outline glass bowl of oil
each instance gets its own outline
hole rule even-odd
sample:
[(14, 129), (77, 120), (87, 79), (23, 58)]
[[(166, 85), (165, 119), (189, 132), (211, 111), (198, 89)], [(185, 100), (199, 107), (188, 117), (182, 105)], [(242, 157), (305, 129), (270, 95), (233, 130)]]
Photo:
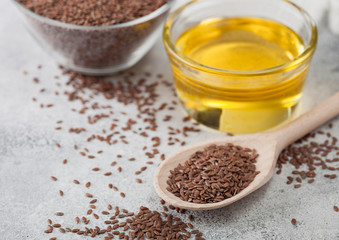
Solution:
[(297, 5), (285, 0), (194, 0), (173, 12), (168, 18), (164, 28), (163, 38), (166, 49), (170, 59), (177, 94), (189, 115), (203, 125), (226, 132), (237, 133), (247, 133), (264, 131), (275, 127), (289, 119), (302, 96), (302, 92), (311, 60), (317, 44), (317, 28), (310, 15)]

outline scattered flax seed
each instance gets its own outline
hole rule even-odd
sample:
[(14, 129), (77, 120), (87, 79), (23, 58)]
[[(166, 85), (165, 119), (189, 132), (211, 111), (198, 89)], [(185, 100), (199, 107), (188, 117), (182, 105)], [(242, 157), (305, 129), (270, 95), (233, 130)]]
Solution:
[(112, 175), (112, 172), (107, 172), (103, 175), (108, 176)]
[(183, 165), (179, 164), (176, 168), (170, 171), (170, 175), (167, 181), (167, 190), (176, 196), (185, 201), (196, 203), (214, 203), (222, 201), (235, 195), (248, 186), (254, 179), (258, 172), (255, 165), (258, 155), (255, 150), (244, 148), (229, 143), (225, 145), (211, 145), (202, 150), (195, 153)]
[(78, 225), (80, 222), (80, 218), (78, 217), (76, 217), (75, 220)]
[(162, 199), (160, 201), (161, 206), (162, 204), (163, 206), (166, 202)]
[(88, 158), (90, 159), (94, 159), (96, 157), (92, 155), (89, 155)]
[(81, 183), (77, 180), (75, 179), (74, 178), (73, 183), (78, 184), (79, 184)]
[(118, 167), (117, 169), (120, 173), (122, 171), (122, 167)]
[(121, 197), (125, 198), (126, 194), (125, 196), (125, 193), (121, 192), (120, 195)]
[(90, 204), (93, 204), (97, 202), (97, 199), (94, 199), (90, 201)]
[(309, 178), (308, 183), (313, 183), (314, 181), (314, 179), (310, 179)]
[[(336, 144), (338, 140), (329, 132), (325, 132), (321, 130), (315, 132), (311, 132), (286, 148), (284, 150), (280, 155), (278, 159), (277, 167), (280, 171), (282, 169), (283, 165), (289, 163), (296, 169), (291, 172), (292, 176), (288, 176), (287, 184), (291, 184), (295, 180), (299, 183), (305, 182), (309, 183), (313, 183), (316, 177), (321, 175), (320, 174), (316, 174), (316, 170), (324, 170), (335, 171), (339, 170), (335, 165), (331, 166), (334, 162), (337, 162), (337, 158), (329, 158), (329, 154), (334, 153), (339, 150)], [(332, 179), (336, 178), (336, 174), (324, 174), (323, 176), (327, 178)], [(323, 135), (322, 139), (325, 137), (325, 140), (320, 140), (316, 141), (314, 139), (318, 134)], [(300, 183), (293, 186), (299, 188)]]
[(300, 188), (301, 186), (301, 184), (298, 184), (294, 185), (294, 188)]
[(98, 167), (91, 169), (94, 171), (99, 171), (100, 169), (101, 168), (96, 168)]
[(58, 143), (56, 143), (56, 146), (59, 148), (61, 148), (61, 145)]
[[(124, 120), (115, 119), (113, 125), (111, 121), (108, 127), (103, 128), (107, 130), (103, 134), (86, 136), (85, 141), (101, 141), (110, 145), (116, 143), (114, 138), (119, 140), (123, 138), (126, 142), (131, 140), (124, 137), (117, 130), (121, 128), (124, 131), (133, 131), (138, 135), (140, 131), (144, 131), (149, 137), (154, 135), (151, 131), (155, 132), (157, 130), (156, 119), (154, 116), (158, 106), (152, 106), (156, 101), (156, 93), (154, 90), (157, 84), (143, 84), (142, 81), (137, 85), (128, 79), (124, 79), (124, 81), (113, 83), (102, 78), (86, 76), (64, 70), (69, 77), (68, 85), (74, 88), (74, 92), (65, 92), (64, 94), (68, 96), (70, 101), (81, 101), (84, 106), (80, 109), (74, 109), (78, 114), (83, 108), (87, 115), (86, 108), (90, 109), (91, 104), (87, 104), (93, 97), (99, 93), (108, 99), (114, 98), (125, 105), (132, 103), (137, 105), (139, 111), (134, 119), (129, 120), (125, 126), (118, 125)], [(198, 231), (192, 233), (180, 230), (188, 228), (182, 221), (178, 221), (167, 212), (165, 218), (169, 215), (170, 219), (160, 219), (164, 215), (155, 211), (151, 211), (143, 207), (138, 214), (140, 214), (141, 225), (146, 225), (149, 220), (154, 224), (151, 226), (145, 226), (147, 229), (141, 229), (137, 218), (128, 220), (127, 224), (123, 227), (125, 231), (132, 232), (136, 239), (138, 234), (145, 238), (156, 238), (154, 234), (161, 233), (164, 239), (188, 239), (191, 234), (196, 234), (197, 239), (203, 239)], [(73, 232), (80, 235), (89, 236), (93, 234), (96, 236), (103, 234), (106, 229), (100, 229), (96, 228), (90, 229), (75, 229), (65, 228), (67, 232)], [(175, 144), (184, 142), (178, 138), (186, 135), (190, 132), (195, 132), (196, 128), (184, 127), (181, 129), (173, 129), (173, 141)], [(155, 148), (160, 144), (160, 138), (156, 136), (149, 147), (149, 157), (157, 157), (158, 153), (161, 159), (165, 159), (165, 155), (161, 153), (156, 149), (151, 150), (151, 144)], [(93, 124), (102, 118), (106, 118), (105, 114), (97, 113), (98, 114), (89, 116), (88, 123)], [(144, 120), (145, 124), (139, 132), (132, 129), (134, 120), (140, 121)], [(95, 102), (93, 109), (105, 109)], [(86, 97), (83, 90), (90, 90), (92, 95)], [(119, 189), (111, 184), (108, 186), (116, 191)], [(171, 107), (170, 100), (163, 108)], [(119, 229), (120, 233), (115, 237), (121, 237), (122, 229)], [(98, 219), (99, 215), (93, 214), (92, 216)], [(99, 168), (93, 168), (92, 171), (99, 171)], [(111, 229), (107, 230), (107, 234), (111, 234)], [(116, 158), (123, 158), (119, 153)], [(126, 214), (117, 214), (116, 216), (124, 215), (133, 216)], [(114, 224), (119, 224), (122, 222), (112, 223), (112, 229)], [(78, 146), (74, 145), (74, 149), (77, 150)], [(150, 160), (147, 164), (154, 164)], [(111, 132), (107, 131), (112, 126)], [(151, 96), (145, 96), (145, 92)], [(122, 239), (128, 236), (127, 232), (125, 237), (124, 235)], [(105, 172), (110, 170), (101, 169)], [(107, 114), (107, 118), (112, 116)], [(85, 150), (81, 150), (86, 155)], [(134, 158), (130, 158), (130, 161), (134, 160)], [(116, 166), (116, 162), (111, 166)], [(89, 220), (85, 219), (87, 224)], [(125, 230), (125, 227), (131, 228)], [(105, 235), (110, 239), (109, 235)], [(146, 91), (141, 88), (147, 89)], [(146, 170), (145, 167), (142, 171)]]
[(86, 193), (85, 196), (89, 198), (93, 198), (93, 195), (89, 193)]
[(188, 218), (190, 221), (194, 221), (194, 216), (193, 215), (189, 215)]
[(67, 159), (64, 159), (63, 162), (63, 164), (67, 164), (68, 160), (67, 162)]
[(61, 190), (59, 190), (59, 195), (62, 196), (64, 195), (64, 192)]
[(142, 183), (142, 180), (138, 178), (136, 179), (137, 183)]
[(111, 163), (111, 166), (115, 166), (117, 163), (118, 162), (114, 161)]
[(88, 188), (91, 186), (91, 182), (87, 182), (85, 186)]
[(339, 207), (337, 206), (333, 206), (334, 211), (339, 212)]
[(50, 177), (53, 181), (57, 181), (58, 179), (56, 177), (52, 176)]
[(56, 240), (58, 238), (55, 237), (53, 237), (48, 240)]
[(56, 212), (55, 215), (58, 216), (64, 216), (64, 213), (62, 212)]
[(294, 225), (296, 225), (296, 221), (297, 222), (295, 218), (292, 218), (291, 223)]

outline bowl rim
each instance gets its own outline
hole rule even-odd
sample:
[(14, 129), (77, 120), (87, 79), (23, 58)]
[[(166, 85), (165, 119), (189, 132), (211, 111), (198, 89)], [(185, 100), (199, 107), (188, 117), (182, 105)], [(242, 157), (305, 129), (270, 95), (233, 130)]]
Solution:
[(161, 15), (169, 10), (175, 1), (176, 0), (170, 0), (159, 8), (152, 12), (146, 15), (131, 21), (116, 24), (104, 26), (88, 26), (66, 23), (56, 20), (45, 17), (34, 12), (24, 6), (16, 0), (11, 0), (20, 10), (32, 17), (47, 24), (65, 28), (81, 30), (105, 30), (121, 28), (128, 27), (143, 23), (155, 18)]
[(280, 0), (281, 2), (285, 2), (298, 10), (299, 12), (304, 18), (307, 24), (311, 29), (311, 36), (309, 41), (302, 52), (298, 56), (283, 64), (276, 66), (264, 69), (243, 71), (241, 70), (230, 70), (217, 68), (201, 64), (182, 54), (178, 50), (172, 40), (170, 36), (170, 30), (173, 20), (184, 10), (191, 5), (197, 2), (203, 1), (205, 0), (192, 0), (173, 11), (167, 18), (164, 26), (163, 33), (163, 41), (166, 48), (168, 52), (180, 61), (185, 63), (190, 67), (199, 71), (204, 70), (202, 71), (208, 72), (214, 74), (229, 74), (243, 76), (245, 77), (258, 76), (280, 72), (284, 69), (293, 69), (297, 66), (301, 64), (306, 60), (311, 57), (314, 52), (315, 51), (318, 39), (318, 33), (317, 26), (315, 21), (308, 12), (298, 5), (294, 3), (289, 0)]

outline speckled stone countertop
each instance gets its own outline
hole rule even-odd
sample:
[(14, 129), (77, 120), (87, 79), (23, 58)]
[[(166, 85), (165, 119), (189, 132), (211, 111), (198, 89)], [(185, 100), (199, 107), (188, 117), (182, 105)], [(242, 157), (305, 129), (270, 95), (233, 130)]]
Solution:
[[(19, 17), (19, 13), (9, 1), (0, 1), (0, 7), (0, 192), (0, 239), (5, 240), (34, 239), (48, 239), (55, 236), (59, 239), (85, 239), (89, 238), (72, 234), (63, 234), (58, 231), (48, 235), (43, 232), (47, 227), (47, 219), (51, 218), (54, 222), (73, 228), (77, 225), (74, 221), (74, 216), (86, 216), (89, 200), (83, 195), (90, 191), (98, 200), (98, 211), (109, 204), (135, 211), (142, 205), (161, 212), (161, 205), (153, 187), (153, 174), (157, 164), (161, 161), (158, 154), (153, 160), (156, 164), (148, 165), (148, 169), (137, 177), (143, 180), (142, 185), (136, 182), (134, 172), (140, 169), (149, 160), (142, 150), (142, 146), (151, 144), (151, 140), (129, 132), (124, 133), (130, 144), (118, 143), (110, 147), (98, 141), (87, 143), (83, 137), (100, 131), (108, 123), (103, 119), (100, 124), (91, 126), (86, 134), (68, 134), (68, 128), (75, 127), (88, 126), (86, 117), (70, 111), (80, 106), (76, 103), (69, 102), (65, 96), (55, 96), (54, 91), (58, 90), (62, 92), (65, 88), (56, 86), (54, 76), (61, 76), (59, 69), (52, 59), (42, 50), (24, 28)], [(214, 211), (190, 212), (180, 216), (187, 222), (187, 216), (192, 213), (195, 217), (194, 226), (201, 231), (206, 239), (233, 239), (237, 240), (272, 239), (339, 239), (339, 213), (333, 210), (333, 205), (339, 205), (339, 178), (330, 180), (321, 176), (326, 172), (319, 171), (315, 182), (311, 184), (304, 184), (298, 189), (286, 184), (286, 178), (293, 169), (291, 165), (284, 165), (281, 175), (275, 175), (271, 181), (259, 190), (233, 205)], [(318, 48), (314, 57), (299, 112), (306, 111), (339, 90), (339, 38), (320, 25)], [(171, 80), (171, 73), (165, 52), (159, 39), (158, 43), (146, 57), (128, 72), (133, 71), (136, 75), (131, 79), (139, 79), (147, 71), (154, 73), (148, 79), (149, 83), (158, 82), (156, 74), (163, 74), (165, 80)], [(166, 110), (156, 115), (159, 128), (152, 136), (160, 136), (163, 140), (158, 150), (167, 155), (179, 149), (181, 144), (168, 146), (166, 140), (168, 136), (168, 126), (180, 127), (185, 113), (178, 104), (174, 111)], [(127, 115), (116, 115), (124, 124), (129, 117), (135, 117), (135, 105), (128, 106), (97, 96), (95, 100), (103, 104), (112, 104), (115, 112), (125, 111)], [(201, 128), (201, 132), (190, 133), (188, 138), (180, 138), (188, 144), (223, 136), (221, 134)], [(172, 92), (163, 83), (156, 88), (159, 95), (156, 102), (157, 106), (164, 102), (176, 100)], [(94, 159), (85, 158), (72, 148), (75, 143), (81, 148), (87, 147), (91, 151), (103, 150), (104, 153)], [(115, 168), (110, 168), (114, 175), (107, 177), (90, 170), (94, 167), (109, 169), (109, 164), (116, 160), (123, 170), (120, 174)], [(118, 193), (107, 188), (107, 184), (111, 182), (127, 195), (123, 199)], [(333, 136), (339, 137), (339, 118), (333, 121), (334, 127), (330, 130)], [(39, 103), (52, 103), (55, 107), (40, 109)], [(56, 121), (63, 119), (62, 130), (56, 131)], [(171, 121), (165, 123), (161, 121), (167, 114), (172, 116)], [(134, 126), (137, 132), (145, 124), (141, 121)], [(90, 190), (85, 189), (84, 183), (88, 181), (93, 182)], [(53, 214), (59, 211), (66, 213), (63, 217), (58, 217)], [(31, 80), (37, 76), (41, 81), (37, 85)], [(58, 182), (52, 182), (49, 176), (57, 176)], [(291, 218), (297, 218), (296, 226), (291, 224)], [(78, 179), (81, 184), (77, 185), (73, 183), (73, 179)], [(129, 157), (136, 157), (137, 161), (129, 162)], [(90, 216), (91, 223), (101, 225)], [(58, 81), (65, 82), (68, 78), (64, 76)], [(63, 166), (62, 159), (68, 159), (68, 163)], [(58, 191), (64, 190), (64, 196), (60, 197)], [(114, 76), (112, 80), (119, 80), (122, 76)], [(45, 92), (39, 94), (40, 88), (46, 88)], [(124, 155), (120, 160), (115, 157), (119, 154)], [(56, 143), (61, 143), (61, 148), (56, 148)], [(39, 102), (32, 102), (33, 97), (37, 98)], [(329, 130), (326, 124), (322, 129)], [(41, 64), (42, 69), (36, 68)], [(23, 71), (29, 72), (24, 76)]]

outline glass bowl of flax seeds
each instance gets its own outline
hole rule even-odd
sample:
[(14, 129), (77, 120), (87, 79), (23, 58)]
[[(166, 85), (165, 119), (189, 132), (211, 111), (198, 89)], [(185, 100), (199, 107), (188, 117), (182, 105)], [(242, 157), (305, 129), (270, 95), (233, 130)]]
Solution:
[(92, 0), (82, 1), (72, 0), (68, 1), (64, 0), (51, 1), (45, 0), (12, 0), (24, 15), (25, 24), (31, 34), (43, 48), (48, 51), (53, 58), (60, 64), (66, 68), (81, 73), (93, 75), (105, 75), (121, 71), (130, 67), (137, 63), (151, 48), (159, 36), (163, 22), (174, 0), (128, 0), (124, 1), (116, 0)]

